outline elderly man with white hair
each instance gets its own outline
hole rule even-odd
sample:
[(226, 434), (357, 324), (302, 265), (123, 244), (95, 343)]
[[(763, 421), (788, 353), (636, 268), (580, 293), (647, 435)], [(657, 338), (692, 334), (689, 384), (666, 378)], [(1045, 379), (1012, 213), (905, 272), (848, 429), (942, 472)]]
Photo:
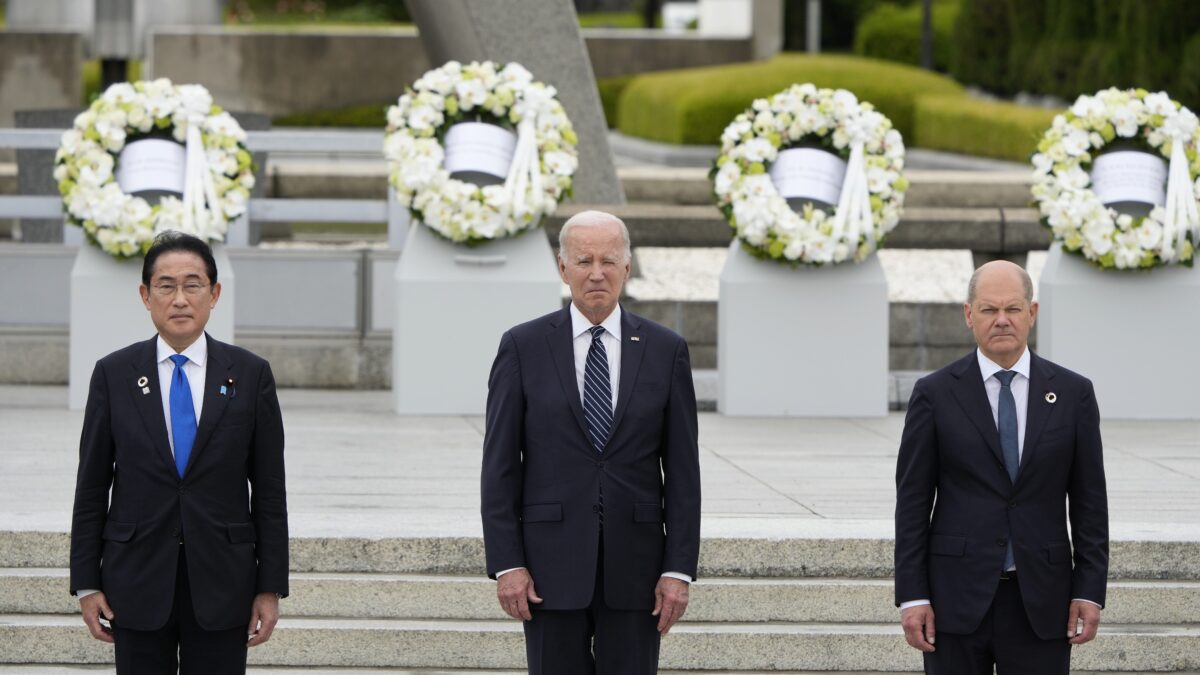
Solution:
[(502, 337), (490, 376), (482, 470), (482, 515), (488, 575), (497, 579), (497, 596), (505, 613), (524, 622), (529, 673), (635, 675), (657, 673), (660, 640), (687, 609), (689, 583), (695, 578), (699, 548), (700, 500), (696, 404), (687, 344), (677, 333), (622, 309), (618, 299), (630, 272), (631, 251), (628, 230), (620, 219), (607, 213), (588, 211), (573, 216), (560, 231), (559, 270), (573, 297), (568, 307), (509, 329)]

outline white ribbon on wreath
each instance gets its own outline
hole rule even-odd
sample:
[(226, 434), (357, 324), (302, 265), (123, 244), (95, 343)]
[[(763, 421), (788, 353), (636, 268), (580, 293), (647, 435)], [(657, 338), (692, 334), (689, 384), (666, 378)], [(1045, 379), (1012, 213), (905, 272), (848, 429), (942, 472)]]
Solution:
[(523, 115), (517, 126), (517, 141), (504, 188), (509, 193), (512, 212), (520, 213), (530, 211), (537, 213), (542, 209), (544, 198), (537, 134), (540, 112), (546, 108), (553, 99), (556, 91), (551, 87), (544, 88), (528, 88), (523, 95), (523, 100), (514, 107)]
[(205, 119), (203, 115), (194, 114), (188, 117), (185, 150), (185, 180), (183, 200), (183, 226), (185, 231), (193, 232), (200, 228), (206, 228), (210, 223), (210, 218), (224, 220), (220, 209), (214, 182), (201, 135), (201, 127)]
[(847, 241), (857, 243), (860, 237), (866, 235), (869, 252), (874, 252), (877, 244), (873, 222), (865, 163), (865, 130), (859, 125), (853, 125), (858, 128), (851, 129), (850, 153), (837, 206), (832, 223), (832, 231), (835, 239), (840, 239), (844, 235)]
[(1172, 260), (1178, 251), (1182, 250), (1186, 235), (1190, 233), (1194, 244), (1200, 245), (1200, 214), (1188, 166), (1184, 143), (1195, 134), (1198, 121), (1195, 115), (1189, 111), (1183, 110), (1164, 125), (1167, 135), (1172, 139), (1171, 153), (1169, 162), (1166, 201), (1164, 208), (1163, 257)]

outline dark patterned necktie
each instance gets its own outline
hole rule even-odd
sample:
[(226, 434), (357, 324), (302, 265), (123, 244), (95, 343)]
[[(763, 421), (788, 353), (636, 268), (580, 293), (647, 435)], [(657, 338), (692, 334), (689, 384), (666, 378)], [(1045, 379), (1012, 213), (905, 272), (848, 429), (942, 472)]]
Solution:
[(587, 355), (584, 374), (583, 405), (589, 439), (597, 453), (602, 453), (610, 435), (613, 419), (610, 373), (607, 354), (601, 338), (605, 330), (602, 326), (594, 326), (588, 330), (593, 338)]
[[(1000, 442), (1005, 465), (1010, 479), (1014, 484), (1017, 479), (1020, 459), (1019, 450), (1017, 413), (1015, 399), (1011, 389), (1011, 384), (1017, 372), (1008, 370), (995, 372), (995, 376), (1001, 384), (997, 417)], [(1014, 568), (1014, 556), (1010, 533), (1007, 549), (1004, 570)]]

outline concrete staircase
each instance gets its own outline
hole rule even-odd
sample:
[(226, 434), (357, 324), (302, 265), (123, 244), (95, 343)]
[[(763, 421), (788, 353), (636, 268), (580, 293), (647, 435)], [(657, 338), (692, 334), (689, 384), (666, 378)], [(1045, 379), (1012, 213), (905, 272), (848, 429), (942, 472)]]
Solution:
[[(251, 662), (261, 668), (291, 667), (298, 672), (332, 672), (348, 668), (397, 669), (389, 672), (519, 672), (525, 663), (520, 625), (503, 617), (495, 604), (493, 583), (482, 577), (482, 545), (476, 538), (435, 537), (406, 539), (293, 539), (292, 595), (281, 604), (284, 617), (271, 642), (251, 652)], [(746, 539), (706, 539), (702, 548), (701, 581), (694, 587), (687, 617), (663, 642), (662, 665), (668, 671), (720, 673), (912, 672), (920, 669), (920, 657), (904, 644), (891, 600), (890, 542), (882, 539)], [(1114, 542), (1112, 577), (1100, 638), (1074, 651), (1073, 664), (1080, 672), (1200, 672), (1200, 543)], [(66, 536), (59, 533), (0, 533), (0, 672), (31, 673), (71, 672), (112, 661), (110, 647), (89, 639), (66, 588)]]

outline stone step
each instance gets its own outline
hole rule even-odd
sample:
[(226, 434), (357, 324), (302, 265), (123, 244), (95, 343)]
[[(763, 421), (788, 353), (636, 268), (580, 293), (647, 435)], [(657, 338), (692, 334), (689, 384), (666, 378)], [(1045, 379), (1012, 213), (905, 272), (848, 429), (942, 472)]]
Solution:
[[(282, 606), (287, 616), (312, 617), (447, 619), (504, 619), (495, 599), (493, 582), (481, 576), (297, 573), (290, 575), (291, 594)], [(896, 618), (892, 581), (884, 579), (713, 578), (699, 582), (694, 588), (687, 615), (690, 620), (704, 622), (776, 622), (885, 623)], [(1109, 583), (1105, 622), (1129, 624), (1200, 624), (1200, 581), (1116, 581)], [(77, 601), (67, 594), (67, 571), (63, 569), (8, 569), (0, 569), (0, 614), (68, 614), (78, 609)]]
[[(514, 621), (427, 621), (405, 620), (297, 619), (283, 617), (271, 641), (251, 651), (250, 660), (254, 665), (360, 667), (516, 669), (525, 665), (521, 625)], [(663, 641), (661, 662), (664, 669), (801, 671), (844, 670), (903, 672), (919, 669), (920, 655), (905, 644), (898, 624), (755, 624), (683, 622)], [(1200, 668), (1200, 627), (1104, 624), (1095, 643), (1073, 650), (1072, 664), (1078, 669), (1108, 671), (1179, 671)], [(111, 662), (111, 648), (90, 638), (77, 615), (0, 615), (0, 663), (86, 664)]]
[[(699, 576), (703, 581), (713, 577), (855, 578), (889, 579), (893, 570), (893, 540), (882, 537), (829, 537), (783, 538), (767, 535), (760, 537), (706, 537), (702, 540)], [(321, 537), (294, 537), (290, 543), (291, 570), (298, 572), (478, 575), (484, 571), (483, 543), (480, 537), (451, 537), (431, 536), (395, 538)], [(1200, 541), (1173, 541), (1118, 539), (1110, 544), (1110, 580), (1200, 580)], [(67, 568), (69, 536), (64, 532), (0, 531), (0, 568)], [(853, 522), (841, 525), (831, 520), (825, 530), (852, 530)], [(873, 521), (865, 524), (873, 531), (887, 528), (886, 522), (876, 527)], [(746, 522), (743, 527), (753, 530), (754, 522)]]
[[(283, 667), (260, 666), (247, 668), (248, 675), (311, 675), (316, 672), (325, 675), (368, 675), (372, 673), (386, 673), (392, 675), (523, 675), (527, 672), (524, 668), (518, 669), (494, 670), (397, 669), (389, 668), (369, 668)], [(18, 666), (1, 664), (4, 675), (74, 675), (82, 673), (111, 672), (111, 665), (26, 665)], [(705, 671), (705, 675), (875, 675), (880, 671), (772, 671)], [(660, 675), (691, 675), (695, 670), (658, 670)], [(1100, 671), (1088, 671), (1072, 670), (1070, 675), (1099, 675)], [(1200, 671), (1172, 671), (1177, 675), (1200, 675)], [(1125, 675), (1155, 675), (1148, 672), (1120, 671)], [(918, 668), (907, 672), (920, 672)]]

